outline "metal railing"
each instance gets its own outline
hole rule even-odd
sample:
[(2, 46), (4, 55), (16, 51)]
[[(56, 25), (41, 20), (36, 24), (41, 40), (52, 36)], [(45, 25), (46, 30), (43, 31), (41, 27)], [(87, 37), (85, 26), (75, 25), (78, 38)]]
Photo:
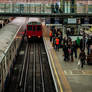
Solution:
[(17, 14), (22, 13), (51, 13), (51, 6), (50, 5), (40, 4), (14, 4), (12, 3), (8, 4), (0, 3), (0, 13), (19, 13)]
[(84, 13), (88, 14), (91, 13), (92, 15), (92, 5), (88, 5), (88, 7), (87, 7), (84, 5), (72, 5), (74, 6), (69, 5), (65, 6), (67, 5), (62, 6), (65, 8), (63, 9), (61, 9), (58, 5), (57, 7), (54, 3), (54, 5), (50, 4), (46, 4), (34, 3), (27, 3), (23, 4), (19, 3), (21, 4), (17, 3), (6, 3), (8, 4), (4, 3), (0, 3), (0, 13), (4, 13), (17, 14), (33, 14), (31, 13), (40, 14), (47, 14), (58, 13), (56, 14), (65, 13), (70, 13), (68, 14), (73, 13), (77, 14)]

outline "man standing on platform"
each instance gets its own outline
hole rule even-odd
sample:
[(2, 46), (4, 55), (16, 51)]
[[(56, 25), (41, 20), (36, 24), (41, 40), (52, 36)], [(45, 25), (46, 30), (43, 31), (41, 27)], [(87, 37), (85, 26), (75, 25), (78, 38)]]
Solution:
[(79, 58), (81, 62), (81, 68), (83, 68), (83, 66), (85, 63), (86, 56), (84, 50), (85, 49), (82, 49), (79, 55)]
[(56, 42), (56, 50), (60, 51), (59, 50), (59, 38), (57, 36), (55, 40)]
[(52, 30), (50, 30), (49, 34), (50, 38), (50, 43), (52, 40)]

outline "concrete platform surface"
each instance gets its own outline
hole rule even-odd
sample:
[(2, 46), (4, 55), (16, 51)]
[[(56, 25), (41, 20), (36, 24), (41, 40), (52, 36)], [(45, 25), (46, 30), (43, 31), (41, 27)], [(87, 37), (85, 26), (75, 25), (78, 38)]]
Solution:
[[(52, 43), (51, 43), (48, 35), (48, 31), (44, 25), (43, 39), (44, 37), (45, 42), (44, 42), (47, 47), (48, 53), (49, 53), (51, 58), (52, 58), (51, 60), (51, 64), (54, 74), (56, 82), (58, 86), (57, 88), (59, 88), (58, 92), (92, 92), (92, 65), (89, 65), (85, 64), (83, 68), (82, 70), (81, 67), (77, 65), (78, 63), (78, 59), (75, 59), (74, 57), (74, 62), (69, 61), (67, 62), (64, 61), (63, 51), (61, 47), (59, 50), (60, 51), (55, 51), (53, 47), (52, 48)], [(78, 57), (79, 55), (80, 49), (79, 51), (78, 49)]]
[(58, 53), (58, 51), (56, 51), (57, 58), (58, 57), (59, 58), (59, 62), (61, 66), (68, 81), (70, 86), (71, 86), (72, 92), (92, 92), (92, 65), (89, 65), (85, 64), (83, 68), (83, 70), (80, 66), (76, 65), (78, 64), (78, 59), (75, 59), (74, 57), (74, 62), (68, 61), (64, 61), (63, 51), (61, 48)]

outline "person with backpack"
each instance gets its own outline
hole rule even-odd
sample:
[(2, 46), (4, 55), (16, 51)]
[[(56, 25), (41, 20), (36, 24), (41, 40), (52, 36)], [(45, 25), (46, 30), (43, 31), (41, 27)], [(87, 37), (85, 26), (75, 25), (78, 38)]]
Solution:
[(81, 68), (83, 68), (83, 66), (85, 63), (86, 56), (84, 50), (85, 49), (82, 49), (79, 55), (79, 58), (81, 62)]

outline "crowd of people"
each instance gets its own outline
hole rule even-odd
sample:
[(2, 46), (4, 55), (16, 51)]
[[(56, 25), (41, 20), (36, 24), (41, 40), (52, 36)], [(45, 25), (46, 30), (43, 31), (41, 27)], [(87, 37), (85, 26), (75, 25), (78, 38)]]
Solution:
[[(69, 36), (63, 37), (62, 31), (61, 30), (56, 28), (52, 28), (52, 30), (51, 28), (49, 34), (50, 38), (50, 42), (52, 42), (52, 45), (56, 51), (59, 51), (60, 48), (62, 48), (64, 53), (64, 61), (69, 61), (73, 62), (74, 61), (74, 57), (80, 59), (82, 69), (84, 64), (85, 64), (86, 56), (85, 51), (85, 47), (86, 47), (87, 49), (88, 47), (88, 55), (90, 51), (89, 45), (90, 47), (90, 42), (92, 39), (87, 41), (83, 38), (81, 40), (78, 36), (77, 39), (78, 40), (72, 41), (72, 40)], [(78, 47), (80, 49), (80, 53), (79, 56), (77, 55), (78, 51)], [(86, 43), (88, 44), (85, 46)]]
[(61, 29), (53, 28), (51, 30), (50, 28), (50, 33), (49, 34), (50, 38), (50, 42), (52, 42), (52, 44), (55, 50), (59, 51), (59, 49), (62, 43), (63, 38), (62, 33), (60, 30)]

